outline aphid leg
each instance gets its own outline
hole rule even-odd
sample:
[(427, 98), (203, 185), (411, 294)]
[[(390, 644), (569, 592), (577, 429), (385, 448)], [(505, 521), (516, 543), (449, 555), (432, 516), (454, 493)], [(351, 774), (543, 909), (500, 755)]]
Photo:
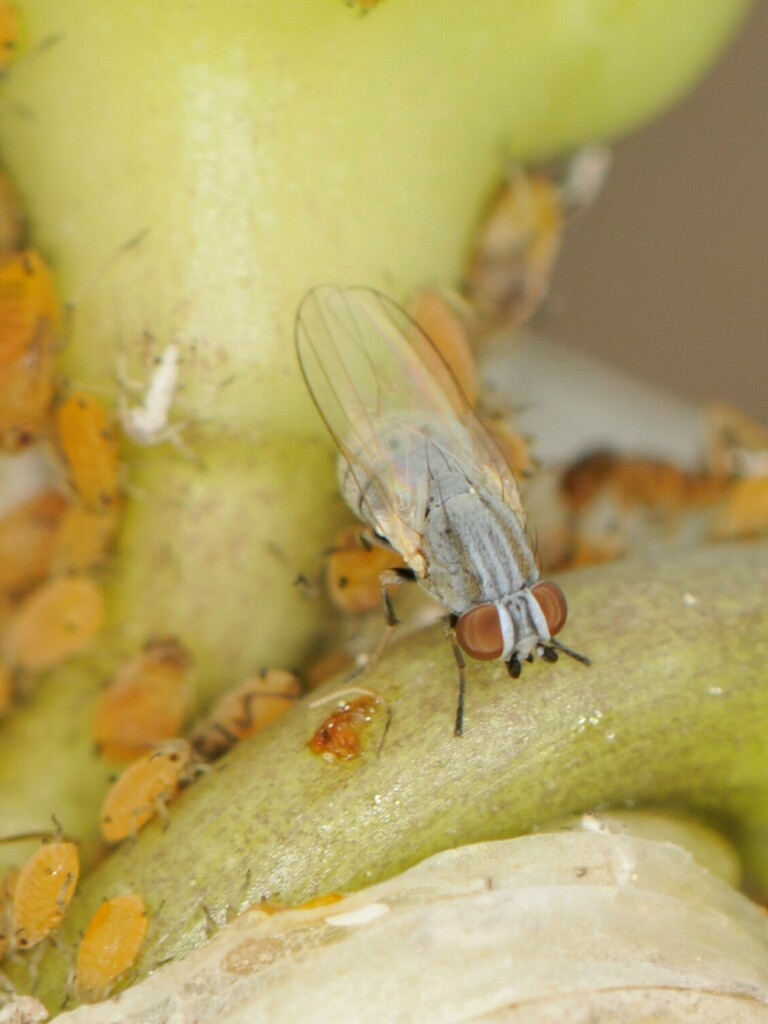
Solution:
[(76, 882), (76, 876), (70, 871), (66, 877), (57, 896), (56, 904), (63, 917), (67, 909), (71, 896), (69, 891)]
[(558, 653), (553, 647), (542, 646), (540, 654), (544, 660), (550, 663), (558, 662)]
[(161, 820), (164, 832), (170, 826), (170, 819), (167, 808), (170, 801), (173, 797), (173, 792), (169, 790), (164, 790), (155, 797), (153, 801), (152, 806)]
[(257, 701), (266, 698), (283, 700), (289, 703), (294, 703), (298, 700), (297, 696), (275, 691), (263, 691), (259, 693), (249, 693), (245, 695), (241, 702), (241, 715), (233, 720), (234, 725), (241, 730), (247, 730), (253, 727), (254, 723), (253, 706)]
[(185, 442), (180, 433), (190, 426), (190, 421), (182, 421), (169, 426), (166, 430), (159, 433), (156, 438), (156, 443), (169, 442), (183, 455), (197, 464), (199, 468), (207, 470), (208, 467), (201, 455)]
[[(122, 392), (130, 393), (136, 395), (143, 394), (146, 388), (146, 381), (140, 381), (130, 376), (127, 359), (124, 352), (120, 351), (115, 357), (115, 378)], [(124, 394), (118, 394), (118, 408), (127, 412), (129, 407)]]
[[(163, 798), (164, 794), (160, 794), (152, 804), (146, 804), (132, 809), (130, 817), (130, 825), (128, 835), (125, 837), (132, 846), (138, 841), (138, 836), (139, 828), (136, 823), (138, 818), (144, 815), (149, 811), (157, 813), (166, 821), (168, 816)], [(161, 803), (163, 808), (161, 812), (159, 808)]]
[(50, 936), (43, 941), (39, 942), (32, 952), (24, 960), (27, 970), (30, 989), (33, 994), (36, 991), (39, 980), (39, 965), (47, 950), (50, 942)]
[(451, 644), (458, 671), (458, 682), (459, 682), (454, 735), (458, 737), (463, 734), (463, 725), (466, 687), (466, 664), (462, 650), (456, 639), (455, 630), (456, 616), (450, 616), (447, 621), (446, 634)]
[(522, 667), (519, 657), (515, 652), (506, 664), (509, 675), (514, 679), (518, 679), (521, 673)]

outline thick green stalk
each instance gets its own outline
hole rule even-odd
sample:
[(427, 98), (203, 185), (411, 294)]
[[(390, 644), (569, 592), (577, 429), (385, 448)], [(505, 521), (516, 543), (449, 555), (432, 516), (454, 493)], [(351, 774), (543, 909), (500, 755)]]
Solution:
[[(672, 557), (652, 557), (574, 573), (564, 581), (573, 613), (566, 640), (595, 659), (590, 669), (563, 658), (557, 665), (526, 667), (519, 682), (511, 682), (501, 665), (470, 664), (465, 736), (453, 737), (457, 671), (441, 629), (416, 635), (394, 649), (359, 682), (381, 695), (387, 706), (370, 725), (362, 757), (347, 763), (328, 763), (308, 750), (307, 743), (330, 709), (304, 703), (270, 732), (241, 747), (200, 780), (173, 806), (169, 828), (149, 825), (135, 845), (126, 844), (82, 884), (65, 925), (65, 938), (73, 943), (102, 898), (133, 889), (144, 895), (153, 922), (140, 963), (140, 973), (203, 942), (210, 917), (221, 923), (229, 912), (263, 899), (295, 903), (329, 891), (349, 891), (389, 877), (437, 851), (470, 842), (519, 834), (554, 816), (598, 807), (650, 805), (685, 808), (724, 827), (739, 845), (752, 886), (768, 889), (768, 765), (765, 754), (768, 708), (765, 667), (768, 650), (768, 547), (712, 546)], [(56, 1001), (67, 965), (51, 956), (42, 966), (46, 998)]]

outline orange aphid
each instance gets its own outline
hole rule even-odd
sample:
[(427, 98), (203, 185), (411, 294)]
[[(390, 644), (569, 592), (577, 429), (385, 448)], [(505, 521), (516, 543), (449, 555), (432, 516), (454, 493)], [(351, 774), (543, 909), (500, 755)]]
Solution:
[(536, 465), (532, 457), (529, 441), (510, 427), (502, 417), (490, 417), (482, 416), (481, 421), (490, 434), (515, 477), (518, 481), (529, 476), (534, 472)]
[(583, 512), (601, 492), (610, 489), (615, 493), (619, 503), (628, 507), (639, 505), (664, 508), (673, 511), (692, 506), (709, 504), (722, 497), (726, 484), (708, 473), (693, 473), (661, 460), (638, 457), (621, 457), (607, 451), (598, 451), (577, 461), (563, 474), (560, 489), (570, 510), (575, 513)]
[(350, 760), (359, 755), (362, 750), (361, 734), (363, 727), (369, 723), (383, 704), (381, 699), (373, 695), (366, 694), (341, 706), (331, 713), (316, 730), (308, 745), (311, 752), (331, 761)]
[(718, 509), (710, 528), (710, 538), (718, 540), (747, 538), (768, 532), (768, 476), (753, 476), (735, 480), (730, 484), (724, 504)]
[(73, 392), (56, 411), (56, 426), (59, 443), (68, 465), (73, 485), (80, 498), (87, 507), (94, 510), (108, 509), (116, 503), (119, 495), (119, 453), (117, 436), (108, 412), (100, 400), (93, 395), (82, 392)]
[[(478, 399), (479, 385), (474, 357), (463, 322), (442, 293), (433, 289), (424, 289), (416, 295), (408, 311), (438, 351), (471, 406), (475, 406)], [(418, 331), (409, 339), (433, 375), (439, 382), (445, 373), (445, 368), (441, 362), (435, 359), (432, 346), (426, 345)], [(450, 398), (454, 392), (450, 383), (446, 390)], [(462, 404), (455, 410), (460, 413), (464, 412)]]
[(23, 211), (17, 191), (12, 181), (7, 175), (0, 171), (0, 258), (4, 259), (12, 255), (21, 247), (25, 229)]
[(27, 250), (2, 263), (0, 272), (0, 448), (10, 451), (17, 451), (34, 441), (44, 426), (55, 388), (55, 329), (57, 318), (57, 304), (49, 271), (34, 250)]
[(6, 715), (13, 705), (14, 699), (13, 673), (9, 666), (0, 662), (0, 717)]
[(481, 318), (480, 332), (503, 328), (514, 330), (531, 318), (546, 297), (565, 222), (572, 215), (592, 203), (599, 192), (609, 165), (609, 152), (602, 146), (586, 146), (579, 150), (560, 168), (525, 170), (516, 169), (495, 200), (477, 239), (467, 274), (466, 293)]
[(119, 517), (119, 503), (101, 511), (93, 511), (76, 502), (67, 507), (54, 534), (51, 566), (53, 572), (85, 573), (102, 568), (108, 551), (114, 539)]
[(561, 477), (560, 492), (568, 514), (570, 535), (568, 554), (559, 562), (570, 567), (600, 563), (621, 556), (634, 544), (642, 544), (644, 538), (672, 537), (685, 528), (690, 512), (705, 512), (716, 507), (723, 498), (730, 483), (723, 478), (706, 473), (687, 472), (672, 464), (654, 459), (618, 456), (606, 451), (598, 451), (575, 462)]
[(146, 934), (148, 923), (147, 913), (142, 898), (136, 894), (128, 894), (107, 900), (100, 906), (89, 923), (79, 947), (76, 960), (75, 991), (78, 998), (84, 1002), (92, 1002), (106, 997), (119, 977), (134, 964)]
[(309, 689), (314, 689), (330, 678), (353, 666), (354, 661), (350, 654), (343, 650), (339, 649), (325, 654), (311, 665), (304, 675), (306, 684)]
[(11, 940), (17, 949), (27, 949), (39, 943), (59, 927), (75, 889), (79, 874), (79, 857), (76, 845), (70, 842), (51, 842), (42, 846), (29, 858), (20, 871), (13, 893)]
[(11, 934), (12, 924), (13, 895), (19, 876), (19, 869), (15, 868), (7, 871), (0, 881), (0, 961), (2, 961), (12, 947)]
[(2, 652), (7, 663), (15, 667), (35, 671), (47, 669), (88, 648), (103, 625), (104, 617), (104, 594), (97, 584), (87, 576), (73, 575), (50, 579), (24, 600), (8, 622), (2, 642)]
[(750, 476), (768, 475), (768, 428), (725, 403), (715, 403), (707, 411), (706, 421), (709, 437), (709, 462), (713, 472), (723, 475)]
[(0, 71), (6, 67), (14, 55), (19, 41), (19, 16), (16, 6), (4, 0), (0, 4)]
[(191, 737), (191, 743), (199, 755), (209, 760), (220, 757), (239, 742), (256, 734), (286, 713), (300, 696), (301, 686), (296, 676), (287, 671), (273, 669), (250, 678), (227, 693), (220, 699), (209, 716), (197, 726)]
[[(480, 404), (480, 386), (474, 356), (463, 321), (441, 292), (425, 289), (417, 295), (409, 309), (410, 314), (419, 325), (441, 355), (453, 378), (459, 385), (470, 406), (474, 408)], [(481, 421), (493, 438), (517, 479), (530, 474), (534, 468), (528, 442), (510, 428), (501, 416), (487, 416), (479, 409)], [(423, 338), (415, 331), (411, 342), (436, 378), (440, 380), (445, 374), (445, 368), (434, 356), (432, 346), (424, 344)], [(446, 390), (450, 398), (456, 395), (450, 381)], [(457, 412), (464, 414), (464, 403), (457, 403)]]
[(166, 804), (176, 797), (182, 784), (189, 775), (193, 760), (193, 750), (186, 740), (178, 739), (164, 742), (154, 751), (136, 761), (122, 773), (107, 794), (101, 810), (101, 828), (104, 838), (109, 842), (118, 842), (130, 836), (135, 837), (136, 833), (157, 814), (164, 816)]
[(559, 249), (563, 218), (558, 189), (546, 175), (518, 171), (496, 198), (478, 237), (467, 275), (466, 290), (469, 298), (482, 318), (494, 326), (503, 326), (513, 329), (523, 324), (540, 304), (547, 292), (551, 273)]
[(91, 729), (93, 739), (102, 754), (113, 760), (132, 761), (159, 742), (178, 736), (186, 713), (189, 695), (186, 674), (191, 664), (190, 653), (173, 637), (148, 641), (140, 653), (124, 662), (101, 695), (95, 711)]
[(397, 552), (369, 539), (360, 526), (352, 526), (341, 530), (334, 545), (327, 554), (326, 565), (326, 576), (329, 595), (335, 606), (345, 613), (358, 614), (382, 607), (382, 593), (381, 574), (391, 569), (405, 568), (405, 563)]
[(20, 505), (0, 519), (0, 591), (15, 597), (21, 596), (48, 576), (51, 566), (55, 534), (67, 508), (67, 501), (56, 491), (47, 491)]

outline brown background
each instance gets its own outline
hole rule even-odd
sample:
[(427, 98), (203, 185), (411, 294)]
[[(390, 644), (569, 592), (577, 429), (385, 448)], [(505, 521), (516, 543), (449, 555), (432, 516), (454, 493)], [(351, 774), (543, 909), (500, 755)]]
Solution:
[(614, 147), (614, 165), (598, 205), (574, 222), (567, 234), (548, 309), (541, 324), (545, 332), (679, 395), (696, 400), (724, 399), (768, 423), (768, 3), (761, 0), (725, 57), (694, 92), (663, 117)]

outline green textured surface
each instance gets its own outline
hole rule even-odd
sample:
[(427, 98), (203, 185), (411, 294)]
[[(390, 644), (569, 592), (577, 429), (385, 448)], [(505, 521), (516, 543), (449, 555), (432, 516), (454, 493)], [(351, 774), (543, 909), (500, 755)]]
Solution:
[[(371, 725), (365, 754), (350, 764), (329, 764), (309, 752), (306, 743), (329, 710), (301, 705), (266, 735), (239, 748), (175, 804), (168, 829), (149, 825), (134, 847), (125, 846), (83, 883), (65, 925), (64, 936), (72, 942), (101, 899), (133, 888), (146, 898), (152, 920), (141, 972), (204, 941), (207, 910), (217, 921), (244, 904), (266, 898), (298, 903), (322, 892), (354, 889), (390, 876), (438, 850), (470, 842), (519, 834), (556, 815), (613, 805), (681, 807), (723, 826), (740, 848), (751, 882), (768, 888), (765, 833), (768, 822), (768, 759), (764, 756), (768, 722), (768, 547), (712, 546), (670, 558), (640, 560), (573, 573), (564, 581), (573, 615), (564, 639), (595, 659), (590, 669), (568, 661), (526, 668), (519, 682), (511, 682), (500, 665), (470, 665), (466, 735), (454, 738), (455, 674), (451, 653), (438, 628), (395, 647), (363, 683), (387, 700), (392, 721), (379, 753), (384, 714)], [(65, 963), (44, 962), (42, 992), (59, 992)]]

